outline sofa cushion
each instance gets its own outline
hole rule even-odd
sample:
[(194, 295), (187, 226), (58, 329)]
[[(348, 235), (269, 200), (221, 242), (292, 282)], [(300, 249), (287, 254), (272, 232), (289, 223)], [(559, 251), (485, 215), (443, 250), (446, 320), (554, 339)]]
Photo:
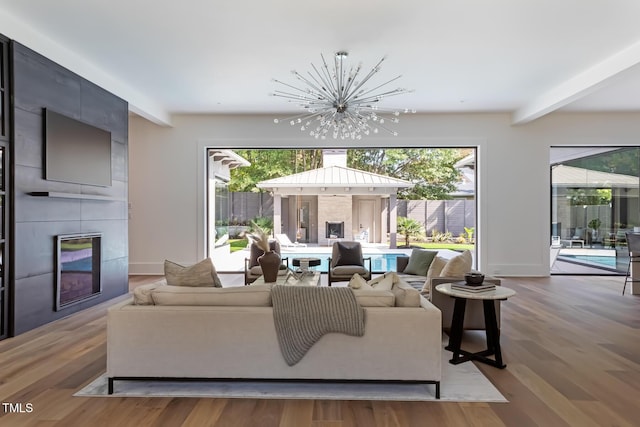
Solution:
[(373, 290), (373, 288), (362, 276), (358, 274), (354, 274), (350, 280), (348, 286), (353, 289), (364, 289)]
[(470, 250), (464, 250), (461, 254), (457, 255), (449, 260), (441, 271), (440, 276), (451, 277), (461, 277), (465, 274), (471, 271), (473, 261), (472, 260), (472, 256)]
[(153, 305), (154, 303), (151, 295), (152, 291), (161, 286), (166, 286), (166, 280), (164, 278), (149, 284), (143, 285), (136, 287), (133, 291), (134, 305)]
[(168, 285), (175, 286), (202, 287), (222, 287), (222, 285), (212, 261), (211, 258), (207, 258), (193, 265), (186, 267), (171, 261), (165, 260), (164, 267), (165, 276)]
[(420, 307), (421, 303), (420, 298), (421, 296), (419, 291), (415, 289), (410, 285), (406, 283), (400, 278), (399, 281), (393, 285), (391, 291), (395, 297), (395, 307)]
[(432, 262), (427, 273), (426, 279), (423, 286), (422, 291), (422, 295), (429, 295), (431, 288), (431, 278), (440, 276), (443, 269), (447, 263), (447, 259), (437, 256), (436, 256)]
[(370, 289), (352, 289), (359, 304), (364, 307), (395, 307), (395, 295), (391, 291)]
[(186, 306), (271, 306), (271, 290), (272, 284), (254, 284), (256, 285), (219, 288), (213, 287), (196, 287), (174, 286), (169, 285), (156, 288), (151, 293), (152, 298), (155, 305)]
[(332, 275), (337, 277), (338, 276), (342, 277), (346, 276), (350, 277), (354, 274), (367, 275), (368, 273), (367, 269), (361, 266), (353, 265), (344, 265), (335, 267), (334, 267), (332, 271)]
[(380, 276), (379, 276), (367, 282), (373, 289), (378, 290), (391, 290), (394, 284), (399, 280), (395, 272), (388, 272)]
[(428, 270), (433, 260), (436, 256), (438, 252), (436, 251), (432, 251), (416, 248), (414, 248), (409, 258), (408, 264), (403, 271), (403, 273), (424, 276), (426, 276)]

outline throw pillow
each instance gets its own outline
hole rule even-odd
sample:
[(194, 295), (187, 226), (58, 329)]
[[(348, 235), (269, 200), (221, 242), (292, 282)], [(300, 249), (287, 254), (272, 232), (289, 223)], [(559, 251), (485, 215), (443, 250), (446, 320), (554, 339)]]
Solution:
[(391, 290), (395, 297), (395, 307), (420, 307), (421, 303), (420, 298), (420, 293), (410, 285), (405, 283), (401, 278), (398, 283), (394, 284)]
[(465, 273), (470, 272), (472, 267), (472, 256), (470, 250), (466, 250), (458, 255), (450, 259), (444, 267), (440, 275), (444, 277), (463, 277)]
[(362, 253), (362, 249), (360, 243), (356, 242), (337, 242), (336, 244), (338, 247), (338, 253), (334, 262), (334, 266), (357, 265), (364, 265), (364, 261)]
[(183, 286), (200, 287), (204, 286), (223, 287), (214, 266), (211, 258), (207, 258), (192, 266), (186, 267), (171, 261), (165, 260), (164, 266), (165, 276), (168, 285), (177, 286)]
[(443, 269), (447, 263), (447, 260), (441, 257), (436, 256), (432, 262), (427, 272), (426, 279), (423, 286), (421, 293), (428, 296), (431, 290), (431, 278), (440, 276)]
[(415, 275), (426, 276), (429, 268), (433, 260), (437, 256), (437, 251), (431, 251), (422, 249), (414, 248), (411, 254), (407, 265), (403, 271), (403, 273)]
[(356, 273), (352, 277), (350, 281), (348, 286), (353, 289), (371, 290), (373, 289), (362, 276)]
[(367, 282), (373, 289), (378, 290), (391, 290), (394, 284), (398, 282), (398, 278), (396, 272), (388, 272), (383, 275), (371, 280)]
[(166, 286), (166, 279), (162, 279), (155, 282), (148, 284), (139, 286), (133, 289), (133, 293), (134, 301), (134, 305), (153, 305), (152, 292), (161, 286)]

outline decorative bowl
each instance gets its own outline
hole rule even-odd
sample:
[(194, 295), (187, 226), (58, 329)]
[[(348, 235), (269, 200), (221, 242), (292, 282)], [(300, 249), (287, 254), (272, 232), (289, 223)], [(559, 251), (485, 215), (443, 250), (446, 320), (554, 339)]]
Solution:
[(471, 286), (478, 285), (482, 284), (484, 280), (484, 274), (478, 273), (466, 273), (464, 277), (466, 283)]

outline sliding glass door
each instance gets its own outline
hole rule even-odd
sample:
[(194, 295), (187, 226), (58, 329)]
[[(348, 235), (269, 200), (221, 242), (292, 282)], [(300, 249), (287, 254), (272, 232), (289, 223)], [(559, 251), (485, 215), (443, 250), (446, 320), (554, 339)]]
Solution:
[(640, 147), (551, 147), (551, 274), (625, 274), (627, 269), (628, 257), (626, 233), (640, 232), (640, 201), (639, 197), (640, 171)]

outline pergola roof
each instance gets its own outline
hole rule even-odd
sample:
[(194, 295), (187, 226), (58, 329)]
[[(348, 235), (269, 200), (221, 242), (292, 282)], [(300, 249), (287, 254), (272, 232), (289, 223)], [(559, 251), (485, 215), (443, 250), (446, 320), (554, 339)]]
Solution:
[(607, 172), (603, 172), (563, 165), (554, 166), (552, 177), (553, 185), (564, 187), (571, 187), (610, 188), (638, 188), (639, 184), (639, 178), (634, 176), (625, 175)]
[(409, 188), (413, 186), (412, 182), (342, 166), (330, 166), (263, 181), (258, 183), (257, 187), (269, 190), (279, 194), (387, 194), (396, 193), (399, 188)]
[(209, 152), (209, 156), (213, 158), (215, 161), (219, 161), (223, 164), (228, 166), (231, 170), (238, 167), (243, 167), (250, 166), (251, 163), (233, 151), (232, 150), (222, 149), (218, 150), (211, 149)]

